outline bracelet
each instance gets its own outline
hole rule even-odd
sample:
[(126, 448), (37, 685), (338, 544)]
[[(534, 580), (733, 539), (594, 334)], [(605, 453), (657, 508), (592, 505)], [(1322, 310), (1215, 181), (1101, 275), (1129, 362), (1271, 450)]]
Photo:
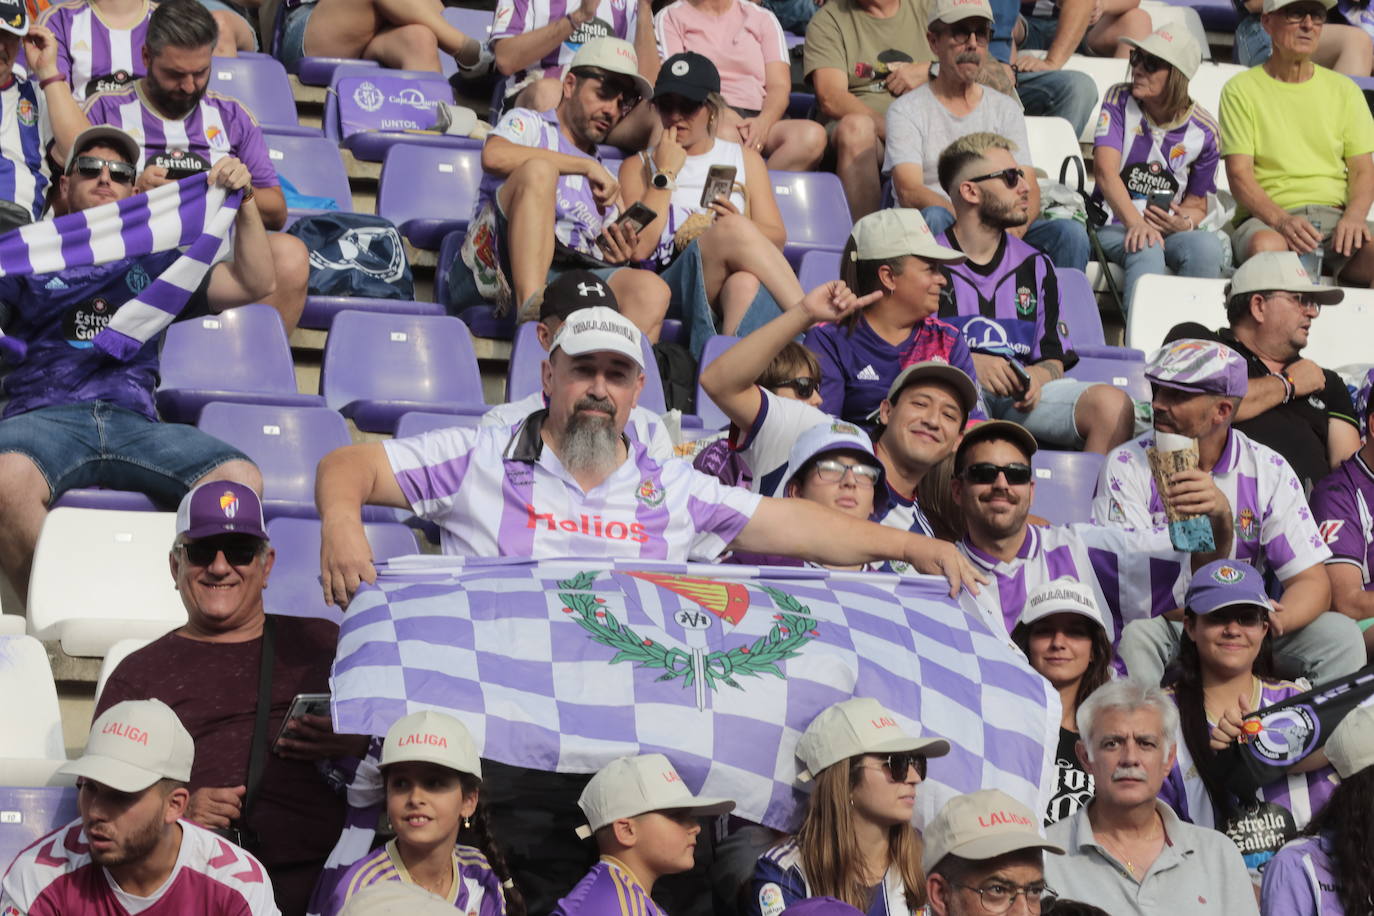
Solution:
[(1281, 404), (1289, 404), (1295, 396), (1295, 386), (1291, 379), (1286, 372), (1276, 374), (1284, 387), (1284, 396)]
[(60, 82), (64, 82), (65, 79), (60, 73), (41, 80), (38, 85), (40, 90), (46, 89), (47, 86)]
[(572, 13), (567, 13), (564, 18), (567, 20), (570, 26), (570, 30), (575, 33), (579, 27), (579, 25), (573, 17)]
[(244, 190), (244, 195), (241, 200), (241, 204), (254, 200), (254, 188), (250, 185)]

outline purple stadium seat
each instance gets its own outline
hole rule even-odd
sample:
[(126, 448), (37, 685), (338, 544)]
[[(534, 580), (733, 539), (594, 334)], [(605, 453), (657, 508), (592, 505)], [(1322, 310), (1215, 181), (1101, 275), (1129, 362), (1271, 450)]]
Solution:
[(795, 270), (806, 252), (816, 250), (841, 252), (847, 240), (853, 223), (849, 218), (848, 204), (838, 177), (834, 173), (769, 171), (769, 176), (787, 234), (784, 253)]
[[(49, 508), (63, 507), (131, 511), (158, 511), (159, 507), (146, 495), (140, 492), (116, 490), (103, 488), (80, 488), (65, 491)], [(162, 507), (167, 510), (176, 507)]]
[(789, 96), (789, 103), (785, 117), (796, 119), (808, 119), (816, 103), (815, 95), (811, 93), (797, 92), (791, 92)]
[(542, 390), (542, 363), (546, 354), (536, 337), (538, 322), (530, 321), (524, 323), (517, 328), (513, 341), (507, 377), (506, 394), (507, 401), (519, 400), (534, 392)]
[(1143, 359), (1133, 360), (1097, 357), (1082, 357), (1078, 363), (1067, 373), (1068, 377), (1081, 381), (1099, 382), (1113, 385), (1124, 390), (1135, 400), (1149, 402), (1152, 398), (1151, 387), (1144, 374), (1145, 364)]
[(286, 70), (280, 62), (268, 56), (240, 57), (231, 58), (216, 57), (212, 59), (211, 76), (208, 88), (236, 99), (245, 105), (264, 130), (307, 136), (321, 136), (321, 129), (300, 125), (295, 102)]
[[(730, 420), (710, 398), (698, 381), (696, 390), (695, 411), (700, 420), (702, 428), (709, 430), (718, 430), (730, 425)], [(701, 355), (699, 365), (699, 374), (716, 358), (738, 341), (737, 337), (722, 335), (715, 335), (707, 340)]]
[(832, 251), (809, 251), (802, 256), (797, 272), (799, 281), (804, 291), (809, 291), (826, 283), (840, 278), (840, 253)]
[(360, 59), (325, 57), (305, 57), (300, 60), (296, 72), (299, 80), (305, 85), (325, 87), (330, 85), (337, 70), (342, 67), (367, 68), (380, 69), (380, 64), (375, 61)]
[(1145, 357), (1141, 351), (1129, 348), (1106, 345), (1100, 312), (1091, 285), (1083, 272), (1072, 268), (1055, 268), (1060, 294), (1060, 319), (1066, 326), (1074, 349), (1081, 357), (1097, 357), (1109, 359), (1141, 360)]
[(174, 323), (166, 333), (160, 360), (161, 384), (155, 395), (158, 409), (164, 420), (195, 423), (203, 406), (211, 401), (297, 406), (319, 406), (323, 400), (318, 396), (298, 393), (293, 362), (281, 319), (273, 308), (259, 304), (230, 309), (222, 313)]
[(349, 66), (341, 66), (332, 74), (324, 119), (324, 134), (351, 151), (356, 158), (367, 161), (382, 161), (388, 149), (397, 143), (407, 143), (444, 149), (459, 148), (480, 149), (482, 142), (472, 138), (420, 132), (433, 127), (435, 118), (434, 107), (437, 102), (454, 103), (453, 89), (442, 74), (424, 71), (362, 70)]
[(412, 436), (439, 429), (454, 428), (479, 428), (482, 417), (474, 415), (460, 415), (437, 413), (425, 411), (410, 411), (400, 416), (394, 433), (397, 438)]
[(392, 221), (410, 242), (420, 249), (437, 250), (445, 236), (452, 231), (466, 228), (477, 198), (478, 185), (482, 175), (479, 149), (446, 149), (402, 143), (393, 146), (387, 151), (380, 179), (377, 202), (377, 213)]
[(446, 314), (444, 307), (436, 303), (399, 299), (378, 299), (366, 297), (336, 296), (308, 296), (299, 325), (304, 328), (326, 330), (330, 328), (336, 315), (345, 310), (364, 311), (385, 314), (412, 315), (430, 315), (437, 316)]
[(652, 346), (647, 337), (641, 338), (644, 361), (645, 384), (639, 398), (638, 405), (657, 414), (662, 414), (666, 412), (665, 398), (661, 378)]
[(284, 407), (215, 402), (205, 405), (197, 425), (203, 431), (243, 451), (259, 468), (263, 477), (264, 512), (268, 518), (280, 516), (312, 517), (316, 514), (314, 498), (315, 471), (319, 460), (334, 449), (352, 443), (346, 422), (337, 412), (324, 407)]
[(353, 420), (359, 429), (371, 432), (393, 432), (400, 416), (410, 410), (479, 415), (486, 411), (481, 381), (470, 333), (462, 322), (450, 316), (403, 316), (344, 311), (337, 316), (326, 341), (321, 378), (321, 391), (328, 405)]
[(1098, 474), (1105, 456), (1090, 452), (1071, 452), (1040, 449), (1032, 458), (1035, 488), (1035, 493), (1031, 511), (1055, 524), (1069, 524), (1091, 521), (1091, 504)]
[(73, 786), (45, 786), (41, 787), (0, 787), (0, 811), (4, 816), (0, 818), (0, 860), (8, 864), (22, 851), (41, 837), (77, 817), (77, 802), (78, 790)]
[[(268, 521), (267, 532), (277, 555), (270, 582), (263, 594), (267, 612), (286, 616), (320, 618), (339, 623), (343, 612), (324, 603), (320, 581), (320, 520), (313, 518), (275, 518)], [(364, 523), (364, 531), (376, 561), (419, 552), (413, 532), (403, 524), (388, 521)]]
[[(352, 212), (353, 202), (348, 177), (336, 145), (322, 136), (299, 136), (264, 130), (264, 137), (272, 163), (279, 175), (287, 179), (302, 194), (333, 199), (339, 211)], [(301, 209), (288, 207), (288, 220), (329, 211), (316, 209)]]

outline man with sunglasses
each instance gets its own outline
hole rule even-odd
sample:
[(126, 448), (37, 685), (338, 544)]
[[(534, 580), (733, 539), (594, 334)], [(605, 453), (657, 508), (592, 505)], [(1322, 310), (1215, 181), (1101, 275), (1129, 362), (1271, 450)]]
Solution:
[[(174, 709), (195, 742), (195, 765), (190, 771), (186, 818), (208, 829), (234, 831), (267, 867), (283, 914), (303, 914), (318, 873), (343, 828), (344, 802), (317, 768), (317, 762), (363, 755), (367, 739), (334, 734), (327, 714), (286, 719), (296, 695), (329, 693), (329, 673), (337, 642), (338, 626), (324, 619), (265, 614), (264, 593), (275, 559), (256, 492), (239, 484), (216, 482), (201, 485), (187, 494), (178, 507), (175, 539), (169, 557), (173, 580), (187, 611), (187, 623), (128, 656), (115, 668), (97, 702), (97, 716), (123, 700), (159, 700)], [(262, 660), (268, 645), (272, 654), (265, 746), (254, 746)], [(248, 800), (252, 753), (262, 762), (260, 784)]]
[(1265, 251), (1292, 251), (1302, 256), (1314, 277), (1324, 269), (1346, 286), (1374, 286), (1374, 248), (1367, 216), (1374, 198), (1374, 119), (1358, 85), (1313, 62), (1328, 12), (1337, 0), (1264, 0), (1261, 24), (1272, 40), (1273, 53), (1264, 63), (1230, 79), (1223, 88), (1220, 104), (1221, 148), (1230, 188), (1238, 204), (1233, 244), (1237, 263)]
[[(1232, 514), (1233, 549), (1217, 550), (1215, 559), (1241, 559), (1276, 581), (1280, 599), (1271, 618), (1276, 650), (1301, 668), (1300, 673), (1319, 683), (1351, 673), (1366, 662), (1358, 628), (1350, 618), (1329, 611), (1332, 596), (1323, 564), (1329, 557), (1298, 478), (1283, 456), (1233, 427), (1232, 421), (1247, 389), (1246, 362), (1236, 350), (1213, 341), (1183, 339), (1167, 345), (1153, 355), (1145, 371), (1154, 389), (1154, 430), (1197, 440), (1198, 469), (1177, 474), (1162, 495), (1150, 469), (1147, 449), (1154, 445), (1154, 432), (1123, 445), (1108, 456), (1099, 477), (1092, 513), (1096, 523), (1149, 532), (1166, 521), (1165, 499), (1187, 514), (1199, 514), (1202, 502), (1210, 502)], [(1157, 684), (1182, 637), (1182, 612), (1172, 607), (1165, 616), (1131, 622), (1123, 632), (1118, 653), (1133, 676)], [(1253, 273), (1256, 258), (1237, 271), (1237, 279), (1244, 284)], [(1296, 256), (1284, 254), (1298, 270)], [(1319, 296), (1340, 292), (1325, 288)]]

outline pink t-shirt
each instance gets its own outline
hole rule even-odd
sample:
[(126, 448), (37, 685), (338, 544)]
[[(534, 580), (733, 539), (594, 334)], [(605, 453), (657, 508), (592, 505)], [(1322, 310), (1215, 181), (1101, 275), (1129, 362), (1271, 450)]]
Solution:
[(727, 12), (718, 16), (702, 10), (687, 0), (677, 0), (655, 14), (654, 23), (659, 52), (662, 58), (689, 50), (704, 55), (715, 63), (720, 72), (723, 96), (732, 107), (755, 110), (761, 109), (765, 94), (765, 65), (772, 62), (789, 62), (788, 50), (782, 29), (772, 11), (747, 0), (736, 0)]

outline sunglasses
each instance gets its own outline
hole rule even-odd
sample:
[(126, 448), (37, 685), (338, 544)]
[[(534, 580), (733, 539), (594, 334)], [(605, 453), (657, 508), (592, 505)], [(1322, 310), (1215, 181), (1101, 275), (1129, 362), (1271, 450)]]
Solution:
[(1015, 167), (970, 178), (965, 180), (973, 182), (980, 182), (993, 179), (1000, 179), (1008, 189), (1017, 187), (1024, 178), (1024, 170), (1019, 167)]
[(1322, 304), (1314, 299), (1311, 295), (1301, 294), (1284, 291), (1274, 291), (1266, 294), (1266, 298), (1282, 297), (1294, 302), (1300, 309), (1313, 311), (1318, 317), (1322, 309)]
[(1136, 50), (1130, 53), (1129, 64), (1133, 68), (1139, 68), (1150, 74), (1156, 73), (1170, 65), (1161, 58)]
[(888, 771), (895, 782), (902, 782), (906, 781), (911, 768), (915, 767), (917, 773), (921, 780), (925, 780), (927, 771), (927, 761), (924, 755), (909, 751), (892, 753), (882, 759), (882, 766)]
[(800, 400), (808, 400), (818, 389), (820, 381), (807, 377), (800, 377), (778, 382), (773, 388), (791, 388)]
[(1257, 628), (1267, 621), (1268, 617), (1267, 613), (1257, 608), (1251, 608), (1244, 610), (1214, 612), (1209, 615), (1205, 615), (1205, 619), (1218, 626), (1225, 626), (1232, 623), (1244, 628)]
[(1031, 481), (1032, 471), (1029, 465), (1022, 463), (1013, 463), (1005, 465), (997, 465), (986, 462), (979, 462), (967, 466), (961, 476), (970, 483), (986, 485), (995, 483), (999, 476), (1004, 476), (1009, 485), (1025, 485)]
[(632, 83), (622, 81), (600, 71), (585, 68), (572, 71), (579, 77), (596, 80), (598, 84), (595, 89), (599, 101), (608, 102), (619, 99), (622, 112), (627, 112), (640, 102), (642, 96)]
[(99, 177), (104, 169), (108, 168), (111, 180), (116, 183), (126, 185), (132, 185), (136, 176), (136, 170), (134, 166), (126, 162), (82, 155), (77, 157), (74, 168), (82, 177), (90, 179)]
[(957, 43), (964, 44), (972, 37), (979, 45), (986, 45), (990, 39), (991, 29), (986, 24), (975, 25), (964, 22), (944, 27), (944, 32), (948, 35)]
[(661, 112), (670, 116), (679, 115), (686, 117), (695, 116), (704, 106), (706, 102), (692, 100), (679, 95), (670, 93), (654, 99), (653, 104)]
[(226, 561), (232, 566), (240, 567), (250, 565), (257, 557), (261, 549), (261, 542), (255, 539), (209, 539), (182, 543), (181, 549), (188, 562), (197, 567), (208, 567), (214, 563), (219, 553), (223, 553)]
[(1315, 24), (1324, 24), (1326, 19), (1325, 10), (1313, 7), (1297, 7), (1289, 6), (1282, 9), (1282, 15), (1286, 22), (1291, 25), (1299, 24), (1310, 17)]
[(835, 460), (826, 459), (816, 462), (814, 468), (816, 477), (824, 483), (838, 483), (843, 480), (847, 472), (853, 472), (855, 482), (859, 485), (871, 488), (875, 485), (880, 475), (879, 469), (870, 465), (862, 464), (847, 465)]

